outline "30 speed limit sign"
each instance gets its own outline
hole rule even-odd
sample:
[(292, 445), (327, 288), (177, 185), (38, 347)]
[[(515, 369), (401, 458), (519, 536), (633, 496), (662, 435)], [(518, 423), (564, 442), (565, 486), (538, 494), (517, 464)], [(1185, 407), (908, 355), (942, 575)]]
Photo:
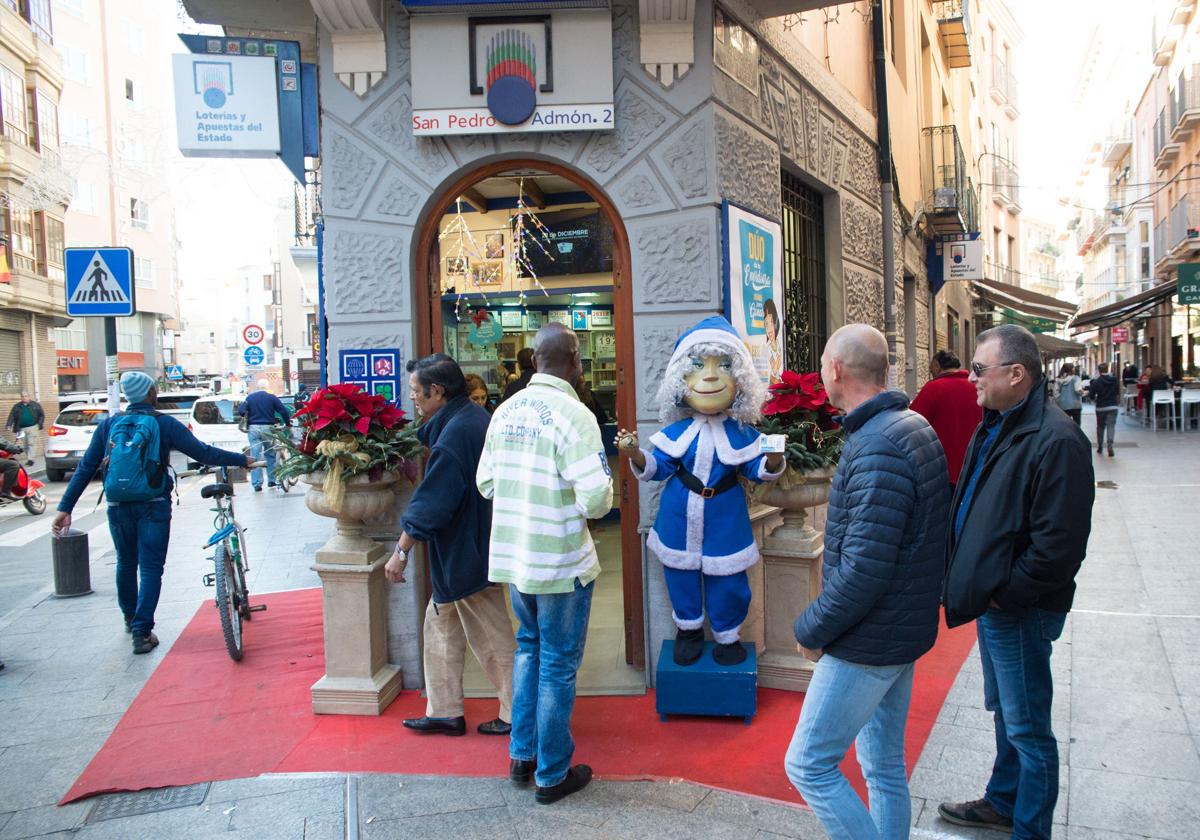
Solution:
[(265, 332), (262, 327), (254, 324), (248, 324), (243, 331), (243, 337), (246, 342), (251, 345), (256, 345), (262, 342), (265, 336)]

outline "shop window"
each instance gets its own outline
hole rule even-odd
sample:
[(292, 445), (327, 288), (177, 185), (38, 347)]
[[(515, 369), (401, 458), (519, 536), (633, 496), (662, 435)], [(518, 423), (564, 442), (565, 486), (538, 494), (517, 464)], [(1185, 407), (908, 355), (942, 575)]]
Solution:
[(821, 352), (828, 335), (823, 196), (785, 171), (782, 179), (784, 307), (785, 311), (787, 368), (798, 371), (819, 370)]
[(29, 145), (28, 119), (27, 114), (26, 91), (23, 77), (0, 64), (0, 108), (3, 112), (4, 135), (23, 145)]

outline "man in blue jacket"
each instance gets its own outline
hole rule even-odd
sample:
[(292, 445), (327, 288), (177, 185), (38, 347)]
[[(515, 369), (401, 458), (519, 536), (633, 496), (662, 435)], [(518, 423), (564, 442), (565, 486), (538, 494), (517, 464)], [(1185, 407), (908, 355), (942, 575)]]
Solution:
[[(117, 558), (116, 575), (118, 602), (124, 616), (126, 632), (132, 633), (133, 654), (146, 654), (159, 643), (152, 631), (170, 535), (172, 479), (164, 473), (161, 496), (147, 502), (109, 502), (107, 516)], [(183, 452), (193, 461), (208, 465), (248, 467), (254, 460), (252, 456), (211, 447), (196, 439), (181, 422), (168, 415), (156, 413), (162, 448), (160, 464), (168, 464), (171, 450)], [(109, 430), (116, 417), (108, 417), (99, 425), (59, 504), (51, 529), (58, 535), (71, 527), (73, 508), (108, 454)], [(121, 376), (121, 388), (129, 403), (125, 413), (153, 413), (157, 392), (152, 379), (140, 371), (130, 371)]]
[[(937, 634), (949, 500), (946, 460), (938, 437), (925, 419), (909, 409), (905, 394), (887, 389), (888, 349), (883, 335), (869, 325), (857, 324), (841, 328), (832, 335), (822, 357), (822, 377), (831, 402), (846, 413), (842, 423), (848, 437), (832, 483), (828, 509), (822, 592), (794, 623), (801, 653), (816, 663), (786, 761), (787, 774), (834, 839), (908, 838), (911, 813), (904, 756), (904, 734), (916, 660), (933, 646)], [(854, 739), (870, 795), (870, 812), (838, 768)]]
[(433, 594), (425, 615), (423, 658), (427, 704), (425, 717), (403, 720), (403, 726), (418, 732), (460, 736), (466, 733), (463, 687), (465, 651), (468, 644), (499, 694), (499, 717), (479, 724), (476, 731), (488, 735), (508, 735), (511, 730), (512, 676), (515, 640), (502, 588), (488, 582), (488, 560), (493, 505), (476, 490), (476, 474), (491, 416), (468, 398), (465, 376), (456, 362), (442, 353), (409, 362), (410, 396), (422, 420), (417, 435), (429, 451), (424, 474), (401, 518), (402, 532), (384, 573), (392, 583), (403, 583), (410, 551), (417, 541), (427, 545)]
[[(248, 418), (248, 440), (254, 460), (266, 460), (268, 487), (276, 487), (274, 474), (275, 460), (274, 446), (266, 442), (265, 434), (280, 421), (285, 424), (290, 421), (290, 415), (283, 403), (269, 389), (269, 382), (265, 379), (258, 379), (257, 390), (246, 397), (238, 409), (238, 414)], [(251, 479), (255, 492), (262, 492), (262, 468), (254, 468), (251, 473)]]

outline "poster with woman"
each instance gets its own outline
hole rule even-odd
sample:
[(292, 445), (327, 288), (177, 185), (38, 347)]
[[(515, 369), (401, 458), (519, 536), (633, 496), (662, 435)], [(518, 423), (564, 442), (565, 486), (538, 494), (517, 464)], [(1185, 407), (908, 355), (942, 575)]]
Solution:
[(778, 224), (725, 201), (722, 206), (724, 266), (725, 315), (747, 346), (757, 371), (764, 382), (769, 384), (780, 381), (785, 355), (786, 327), (784, 320), (781, 229)]

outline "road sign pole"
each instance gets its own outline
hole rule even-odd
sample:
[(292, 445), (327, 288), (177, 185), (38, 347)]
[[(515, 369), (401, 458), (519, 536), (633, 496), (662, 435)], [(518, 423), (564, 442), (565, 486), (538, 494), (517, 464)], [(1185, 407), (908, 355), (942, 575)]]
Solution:
[(106, 364), (105, 368), (108, 397), (108, 407), (110, 416), (116, 414), (119, 409), (120, 398), (117, 331), (116, 318), (110, 316), (104, 318), (105, 348)]

